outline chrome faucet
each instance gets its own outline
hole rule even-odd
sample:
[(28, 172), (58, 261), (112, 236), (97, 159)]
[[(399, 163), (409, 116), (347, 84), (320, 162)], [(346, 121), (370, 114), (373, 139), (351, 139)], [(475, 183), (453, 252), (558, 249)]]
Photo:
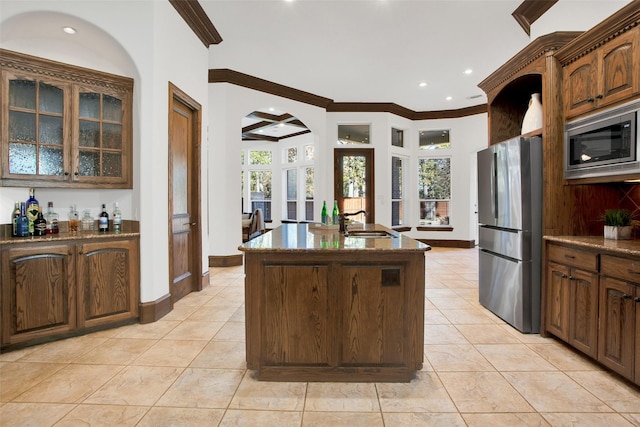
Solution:
[(340, 233), (344, 235), (346, 237), (348, 236), (348, 232), (347, 225), (345, 221), (347, 216), (352, 216), (362, 214), (367, 215), (366, 211), (362, 210), (352, 213), (343, 213), (339, 214), (339, 229)]

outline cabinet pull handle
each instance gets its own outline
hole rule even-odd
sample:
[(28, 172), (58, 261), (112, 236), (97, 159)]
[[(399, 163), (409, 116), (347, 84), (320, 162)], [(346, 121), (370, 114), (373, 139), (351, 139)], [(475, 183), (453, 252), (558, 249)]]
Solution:
[(564, 257), (570, 259), (575, 259), (575, 256), (567, 254), (565, 254)]
[(566, 278), (569, 277), (565, 274), (563, 273), (559, 276), (562, 278)]
[(574, 280), (575, 278), (574, 277), (570, 275), (568, 278), (570, 279), (568, 280)]
[(604, 98), (604, 95), (602, 94), (598, 94), (597, 96), (596, 94), (596, 99), (600, 99)]
[(586, 101), (592, 103), (596, 100), (592, 97), (588, 97)]
[(628, 272), (632, 274), (640, 274), (640, 271), (636, 271), (631, 269), (628, 269)]

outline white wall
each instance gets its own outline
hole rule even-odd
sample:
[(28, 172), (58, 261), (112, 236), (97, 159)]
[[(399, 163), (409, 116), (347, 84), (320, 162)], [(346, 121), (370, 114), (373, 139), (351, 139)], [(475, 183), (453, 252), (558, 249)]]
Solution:
[[(0, 47), (67, 63), (127, 76), (134, 78), (133, 135), (134, 189), (128, 190), (37, 189), (36, 194), (41, 204), (51, 200), (59, 213), (65, 215), (67, 206), (74, 203), (81, 209), (90, 208), (96, 214), (102, 202), (111, 207), (116, 200), (120, 203), (124, 219), (139, 220), (141, 229), (141, 298), (143, 302), (153, 301), (169, 292), (168, 262), (168, 189), (167, 185), (168, 145), (168, 82), (171, 81), (202, 105), (203, 154), (206, 152), (208, 109), (207, 75), (208, 63), (208, 50), (193, 33), (168, 1), (111, 1), (107, 0), (41, 1), (3, 0), (0, 4)], [(10, 208), (16, 200), (24, 201), (28, 197), (26, 188), (0, 187), (0, 223), (10, 223)], [(207, 226), (203, 225), (203, 270), (207, 271)], [(59, 30), (64, 24), (78, 28), (78, 33), (72, 37), (65, 35)], [(206, 180), (202, 174), (203, 195), (207, 193)], [(203, 221), (207, 220), (206, 204), (203, 203)], [(206, 167), (206, 156), (203, 155), (203, 172)]]
[(593, 27), (632, 1), (630, 0), (560, 0), (531, 25), (530, 32), (532, 41), (543, 35), (558, 31), (586, 31)]

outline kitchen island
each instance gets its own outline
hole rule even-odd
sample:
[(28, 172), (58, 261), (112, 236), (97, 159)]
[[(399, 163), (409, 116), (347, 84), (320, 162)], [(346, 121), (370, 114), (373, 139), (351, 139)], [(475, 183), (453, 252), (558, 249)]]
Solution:
[(246, 346), (247, 368), (254, 370), (256, 379), (274, 381), (311, 381), (406, 382), (412, 379), (423, 364), (425, 276), (425, 253), (431, 247), (379, 225), (368, 224), (346, 236), (337, 230), (314, 224), (286, 224), (243, 244), (238, 249), (244, 252), (245, 282)]

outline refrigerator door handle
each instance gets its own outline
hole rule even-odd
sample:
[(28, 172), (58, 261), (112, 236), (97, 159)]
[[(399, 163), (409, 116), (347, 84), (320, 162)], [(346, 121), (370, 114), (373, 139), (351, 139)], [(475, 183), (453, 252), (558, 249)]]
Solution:
[(494, 151), (493, 155), (491, 169), (491, 201), (492, 213), (494, 218), (498, 218), (498, 197), (497, 180), (498, 170), (497, 172), (498, 163), (497, 161), (498, 153)]

